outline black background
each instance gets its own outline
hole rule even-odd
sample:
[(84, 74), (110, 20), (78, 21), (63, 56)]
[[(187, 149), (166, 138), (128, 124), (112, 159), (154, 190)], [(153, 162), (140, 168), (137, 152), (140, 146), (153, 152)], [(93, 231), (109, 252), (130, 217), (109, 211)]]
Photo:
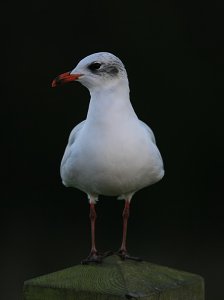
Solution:
[[(125, 64), (129, 77), (132, 103), (139, 118), (149, 124), (155, 133), (158, 145), (164, 159), (166, 174), (161, 182), (137, 193), (132, 202), (128, 236), (129, 252), (152, 262), (199, 274), (206, 279), (206, 299), (223, 299), (222, 291), (224, 262), (223, 213), (224, 176), (222, 111), (223, 95), (223, 1), (217, 1), (144, 1), (60, 1), (10, 1), (5, 5), (1, 19), (3, 32), (1, 36), (2, 59), (1, 118), (3, 124), (1, 166), (1, 268), (1, 300), (21, 299), (23, 281), (79, 263), (88, 254), (90, 247), (89, 209), (86, 194), (74, 189), (67, 189), (62, 186), (59, 173), (60, 162), (70, 130), (87, 115), (89, 96), (88, 91), (77, 83), (54, 89), (50, 86), (53, 78), (59, 74), (71, 70), (85, 56), (98, 51), (109, 51), (118, 56)], [(117, 201), (113, 198), (101, 197), (97, 207), (97, 245), (100, 250), (116, 250), (120, 247), (123, 201)]]

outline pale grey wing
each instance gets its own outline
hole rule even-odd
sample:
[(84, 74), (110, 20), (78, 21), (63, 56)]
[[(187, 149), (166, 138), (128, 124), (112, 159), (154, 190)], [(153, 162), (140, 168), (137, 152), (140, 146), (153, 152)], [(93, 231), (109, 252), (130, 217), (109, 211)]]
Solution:
[(86, 121), (85, 119), (84, 121), (83, 121), (74, 127), (69, 136), (68, 143), (67, 147), (68, 146), (71, 146), (75, 141), (79, 133), (79, 132), (83, 127)]
[[(154, 134), (150, 127), (142, 121), (140, 120), (141, 125), (146, 129), (149, 134), (151, 138), (151, 141), (156, 145), (156, 142)], [(155, 146), (157, 150), (156, 153), (157, 151), (158, 162), (161, 162), (158, 164), (160, 164), (163, 175), (164, 173), (163, 160), (159, 150), (157, 147), (157, 146)]]
[(140, 120), (139, 119), (141, 126), (145, 128), (149, 134), (153, 143), (156, 144), (156, 142), (154, 134), (150, 127), (142, 121)]
[(83, 127), (85, 123), (85, 120), (74, 127), (69, 136), (68, 143), (65, 150), (61, 163), (60, 170), (61, 176), (64, 184), (66, 185), (63, 178), (63, 171), (65, 167), (67, 161), (71, 154), (71, 147), (75, 142), (80, 132), (80, 131)]

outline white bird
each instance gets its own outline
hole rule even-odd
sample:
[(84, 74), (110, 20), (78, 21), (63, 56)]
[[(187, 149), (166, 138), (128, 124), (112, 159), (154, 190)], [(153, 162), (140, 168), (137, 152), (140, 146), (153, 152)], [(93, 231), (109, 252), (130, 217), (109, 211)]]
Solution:
[(68, 82), (78, 81), (89, 90), (91, 98), (86, 119), (77, 125), (72, 131), (69, 137), (68, 143), (61, 164), (61, 175), (64, 186), (77, 188), (85, 192), (88, 196), (90, 207), (90, 211), (92, 246), (90, 254), (82, 263), (97, 262), (101, 262), (103, 255), (100, 255), (95, 246), (95, 224), (96, 216), (95, 205), (99, 195), (112, 196), (118, 196), (118, 199), (125, 199), (125, 204), (123, 215), (123, 237), (121, 246), (118, 255), (123, 259), (139, 259), (128, 255), (126, 245), (127, 226), (129, 214), (129, 208), (130, 202), (134, 194), (140, 189), (158, 182), (164, 175), (163, 162), (159, 151), (156, 145), (154, 135), (151, 129), (143, 122), (139, 120), (131, 104), (129, 94), (129, 84), (127, 74), (124, 66), (120, 59), (108, 52), (100, 52), (88, 56), (81, 60), (75, 68), (71, 71), (58, 76), (52, 83), (52, 87)]

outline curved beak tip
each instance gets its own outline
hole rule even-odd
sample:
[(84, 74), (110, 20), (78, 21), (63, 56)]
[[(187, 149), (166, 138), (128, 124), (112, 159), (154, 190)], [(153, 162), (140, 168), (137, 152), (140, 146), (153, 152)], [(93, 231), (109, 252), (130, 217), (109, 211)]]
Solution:
[(67, 73), (64, 73), (55, 78), (52, 82), (51, 86), (54, 87), (55, 87), (62, 84), (75, 81), (81, 76), (83, 75), (81, 74), (72, 74), (69, 72), (65, 72)]

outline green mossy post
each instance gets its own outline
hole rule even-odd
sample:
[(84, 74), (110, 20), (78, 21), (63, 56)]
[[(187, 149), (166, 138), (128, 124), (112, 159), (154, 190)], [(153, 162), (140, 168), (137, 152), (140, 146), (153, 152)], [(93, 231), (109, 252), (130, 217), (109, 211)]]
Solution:
[(104, 300), (139, 299), (150, 300), (204, 300), (204, 282), (203, 278), (197, 275), (172, 269), (167, 267), (157, 265), (147, 262), (123, 261), (118, 257), (114, 255), (104, 259), (103, 264), (79, 265), (56, 272), (25, 281), (23, 290), (24, 300)]

